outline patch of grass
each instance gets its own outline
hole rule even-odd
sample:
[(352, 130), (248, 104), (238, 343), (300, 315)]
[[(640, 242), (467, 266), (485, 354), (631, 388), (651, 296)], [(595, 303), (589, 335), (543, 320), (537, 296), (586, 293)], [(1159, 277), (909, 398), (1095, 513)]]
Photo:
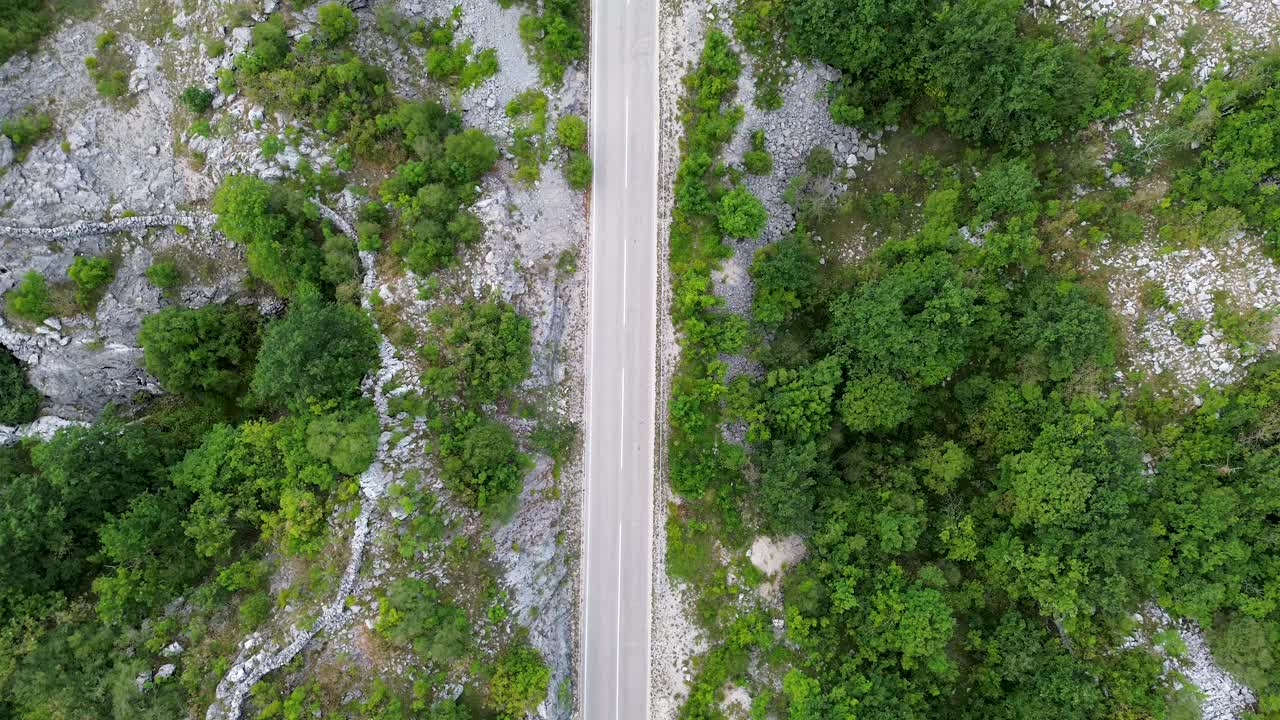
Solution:
[(1222, 331), (1226, 340), (1246, 355), (1255, 354), (1268, 338), (1271, 322), (1276, 316), (1276, 310), (1240, 306), (1228, 292), (1219, 290), (1212, 293), (1213, 309), (1212, 321), (1215, 327)]
[(96, 55), (85, 58), (84, 63), (90, 77), (94, 82), (98, 95), (111, 100), (118, 100), (126, 96), (129, 91), (128, 82), (131, 59), (119, 48), (117, 34), (113, 31), (106, 31), (95, 39)]
[(734, 36), (755, 61), (755, 90), (753, 102), (760, 109), (773, 110), (783, 106), (782, 88), (787, 80), (786, 68), (790, 58), (786, 45), (786, 3), (776, 2), (772, 0), (740, 0), (732, 17)]
[(530, 89), (517, 96), (508, 103), (505, 111), (507, 115), (515, 124), (514, 139), (510, 150), (516, 159), (516, 170), (513, 177), (530, 185), (540, 178), (540, 166), (550, 157), (550, 147), (547, 141), (547, 96), (539, 90)]
[(1171, 328), (1174, 335), (1180, 339), (1185, 345), (1190, 346), (1196, 345), (1200, 337), (1202, 337), (1207, 326), (1207, 321), (1202, 319), (1178, 318), (1174, 320)]
[(31, 148), (51, 132), (53, 125), (52, 117), (46, 113), (40, 113), (29, 110), (23, 114), (13, 118), (6, 119), (0, 127), (0, 132), (7, 136), (13, 144), (17, 162), (24, 161)]
[(457, 41), (456, 34), (461, 18), (461, 8), (457, 7), (449, 19), (437, 18), (414, 34), (420, 34), (427, 49), (425, 59), (428, 75), (463, 91), (474, 87), (498, 72), (496, 49), (487, 47), (476, 52), (472, 38), (465, 38)]

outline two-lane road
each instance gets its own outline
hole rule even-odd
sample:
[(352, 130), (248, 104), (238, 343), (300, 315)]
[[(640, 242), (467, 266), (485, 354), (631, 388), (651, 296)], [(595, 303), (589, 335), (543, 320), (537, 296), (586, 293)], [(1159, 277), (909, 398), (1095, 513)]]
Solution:
[(583, 573), (585, 597), (582, 613), (582, 720), (648, 720), (649, 636), (653, 477), (657, 259), (656, 244), (657, 122), (657, 0), (593, 0), (591, 68), (591, 145), (595, 168), (591, 204), (591, 266), (585, 421), (585, 526)]

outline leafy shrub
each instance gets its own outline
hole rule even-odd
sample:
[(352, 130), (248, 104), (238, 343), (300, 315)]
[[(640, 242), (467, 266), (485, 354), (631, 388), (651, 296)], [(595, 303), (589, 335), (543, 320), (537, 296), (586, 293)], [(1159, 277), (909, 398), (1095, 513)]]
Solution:
[(19, 52), (34, 48), (41, 38), (51, 30), (53, 25), (49, 5), (41, 0), (14, 0), (0, 6), (0, 63), (7, 61), (9, 57)]
[(211, 108), (214, 97), (214, 93), (206, 88), (194, 86), (188, 86), (181, 94), (179, 99), (190, 111), (196, 114), (202, 114)]
[(7, 478), (0, 486), (0, 515), (7, 521), (0, 525), (0, 584), (6, 589), (6, 599), (47, 592), (84, 589), (104, 559), (98, 557), (100, 527), (107, 516), (125, 511), (133, 497), (164, 484), (167, 464), (174, 459), (173, 449), (157, 431), (141, 423), (124, 423), (110, 418), (88, 427), (71, 427), (59, 431), (48, 442), (32, 447), (29, 472)]
[(411, 646), (417, 655), (441, 668), (448, 668), (466, 655), (471, 644), (472, 629), (463, 610), (445, 601), (436, 587), (430, 581), (413, 578), (403, 578), (392, 585), (387, 596), (380, 600), (377, 630), (391, 640)]
[(156, 260), (144, 272), (145, 277), (152, 285), (161, 290), (171, 290), (180, 286), (184, 282), (183, 274), (173, 260)]
[(1266, 178), (1271, 177), (1280, 165), (1280, 153), (1271, 150), (1280, 131), (1276, 110), (1280, 105), (1280, 82), (1277, 78), (1280, 67), (1280, 53), (1273, 52), (1257, 58), (1233, 76), (1214, 76), (1202, 90), (1188, 92), (1176, 113), (1183, 142), (1189, 148), (1199, 147), (1198, 165), (1179, 172), (1174, 182), (1175, 196), (1188, 201), (1202, 203), (1210, 208), (1232, 207), (1242, 211), (1249, 225), (1262, 231), (1270, 252), (1280, 250), (1280, 197)]
[(478, 509), (499, 508), (519, 492), (528, 459), (517, 450), (511, 430), (500, 422), (466, 411), (452, 421), (446, 431), (440, 437), (437, 449), (440, 459), (441, 475), (447, 487), (469, 505)]
[(289, 40), (282, 15), (277, 14), (271, 16), (267, 21), (257, 24), (252, 28), (250, 44), (237, 62), (238, 69), (250, 76), (258, 75), (282, 67), (289, 53)]
[(318, 30), (321, 41), (330, 46), (335, 46), (347, 43), (356, 33), (358, 29), (358, 22), (352, 10), (345, 5), (337, 2), (330, 2), (321, 6), (318, 10)]
[(252, 370), (260, 339), (259, 320), (251, 309), (238, 306), (208, 305), (198, 309), (167, 308), (144, 318), (138, 340), (143, 349), (146, 368), (168, 391), (198, 399), (212, 399), (233, 400), (243, 393)]
[(94, 80), (98, 94), (109, 99), (118, 99), (128, 94), (129, 69), (131, 65), (131, 59), (120, 50), (116, 43), (117, 38), (114, 32), (107, 31), (96, 37), (95, 45), (99, 55), (86, 58), (85, 65), (93, 82)]
[(351, 240), (337, 240), (319, 223), (318, 212), (295, 191), (279, 185), (272, 185), (253, 176), (231, 175), (225, 178), (213, 196), (212, 209), (219, 216), (217, 227), (230, 239), (247, 247), (247, 262), (251, 274), (272, 286), (280, 295), (289, 296), (306, 283), (329, 290), (351, 281), (355, 273), (354, 251)]
[(1021, 160), (1007, 160), (990, 165), (975, 181), (970, 193), (976, 204), (975, 214), (978, 221), (982, 222), (992, 218), (1003, 218), (1011, 215), (1022, 214), (1035, 209), (1035, 194), (1039, 187), (1039, 182), (1028, 164)]
[(437, 18), (424, 28), (427, 47), (425, 58), (428, 75), (434, 79), (453, 82), (462, 91), (474, 87), (498, 72), (497, 54), (495, 48), (486, 48), (474, 53), (474, 42), (469, 37), (458, 43), (454, 42), (457, 28), (460, 21), (460, 14), (456, 13), (454, 17), (447, 20)]
[(487, 705), (501, 713), (515, 717), (529, 713), (545, 698), (550, 681), (551, 673), (539, 653), (531, 647), (521, 644), (509, 650), (498, 658), (497, 666), (490, 684)]
[(1079, 49), (1048, 30), (1021, 21), (1021, 4), (1004, 0), (969, 0), (953, 3), (917, 0), (886, 4), (851, 0), (801, 0), (785, 5), (791, 46), (800, 56), (822, 59), (846, 71), (831, 105), (833, 117), (841, 123), (865, 126), (893, 124), (908, 109), (923, 122), (941, 124), (962, 139), (1020, 149), (1058, 138), (1092, 120), (1114, 116), (1148, 96), (1150, 83), (1146, 74), (1134, 70), (1128, 61), (1128, 50), (1102, 32), (1091, 36), (1089, 49)]
[(531, 323), (510, 305), (499, 301), (479, 302), (468, 300), (461, 305), (433, 310), (431, 321), (438, 334), (436, 339), (427, 342), (420, 351), (431, 366), (424, 375), (425, 384), (450, 394), (456, 389), (467, 401), (476, 404), (492, 403), (518, 385), (527, 375), (531, 366)]
[(327, 462), (344, 475), (355, 476), (367, 469), (374, 459), (381, 428), (376, 408), (365, 398), (312, 420), (307, 425), (306, 449), (313, 457)]
[(752, 133), (750, 149), (743, 154), (743, 165), (747, 172), (754, 175), (766, 176), (772, 173), (773, 164), (772, 159), (765, 146), (765, 135), (763, 130), (757, 130)]
[(41, 394), (29, 384), (23, 367), (12, 353), (5, 349), (0, 349), (0, 425), (17, 425), (30, 422), (36, 418), (42, 402)]
[(557, 141), (564, 148), (570, 150), (583, 150), (587, 149), (588, 131), (586, 121), (578, 115), (567, 115), (560, 118), (557, 123), (556, 130)]
[(806, 169), (809, 174), (815, 177), (829, 177), (834, 171), (834, 159), (830, 150), (824, 146), (814, 146), (809, 152), (806, 157)]
[(23, 275), (21, 282), (7, 293), (6, 297), (8, 309), (17, 316), (33, 322), (41, 322), (53, 314), (54, 310), (51, 301), (47, 283), (43, 275), (35, 271), (29, 271)]
[(593, 177), (593, 164), (588, 154), (580, 151), (571, 151), (567, 158), (564, 169), (566, 180), (573, 189), (584, 192), (590, 185)]
[(744, 188), (738, 187), (725, 194), (720, 200), (718, 218), (721, 228), (728, 236), (740, 238), (757, 238), (763, 230), (767, 221), (767, 213), (762, 203), (749, 191)]
[(68, 275), (75, 285), (75, 297), (77, 302), (82, 308), (89, 309), (95, 306), (100, 296), (100, 292), (114, 280), (115, 270), (114, 264), (109, 258), (103, 257), (87, 258), (79, 255), (74, 260), (68, 270)]
[(541, 4), (541, 15), (527, 14), (520, 19), (519, 28), (521, 38), (539, 66), (541, 80), (544, 85), (557, 86), (563, 81), (564, 72), (570, 64), (585, 57), (587, 46), (580, 3), (576, 0), (544, 0)]
[(548, 100), (545, 94), (537, 90), (528, 90), (515, 97), (506, 107), (506, 115), (514, 121), (523, 121), (516, 125), (511, 152), (515, 156), (517, 166), (515, 177), (523, 182), (532, 183), (540, 177), (540, 166), (549, 157), (550, 149), (546, 141)]
[(267, 159), (272, 159), (287, 147), (284, 142), (278, 137), (274, 135), (268, 135), (263, 138), (260, 143), (260, 151), (263, 157)]
[(15, 118), (7, 119), (0, 126), (0, 132), (9, 138), (14, 147), (16, 159), (21, 162), (33, 146), (49, 133), (53, 126), (52, 119), (48, 114), (29, 112)]
[(801, 308), (808, 290), (814, 286), (817, 273), (819, 269), (818, 257), (811, 244), (802, 233), (793, 233), (776, 243), (764, 247), (757, 251), (751, 267), (751, 276), (755, 283), (755, 292), (752, 299), (752, 314), (756, 321), (767, 327), (777, 327), (784, 323), (792, 312)]

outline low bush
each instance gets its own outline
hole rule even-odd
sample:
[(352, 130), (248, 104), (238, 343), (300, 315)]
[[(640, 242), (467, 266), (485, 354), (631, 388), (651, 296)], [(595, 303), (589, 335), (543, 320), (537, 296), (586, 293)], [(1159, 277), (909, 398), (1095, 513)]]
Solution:
[(35, 271), (29, 271), (23, 275), (22, 281), (5, 295), (8, 308), (12, 313), (24, 319), (34, 322), (41, 322), (53, 314), (54, 310), (47, 282), (43, 275)]
[(16, 160), (20, 162), (25, 159), (30, 149), (38, 142), (50, 133), (53, 126), (52, 118), (47, 113), (38, 113), (29, 111), (15, 118), (6, 119), (0, 126), (0, 133), (8, 137), (13, 144)]
[(87, 310), (95, 307), (102, 293), (115, 277), (115, 266), (110, 258), (102, 257), (87, 258), (78, 255), (68, 269), (68, 276), (75, 285), (75, 298), (78, 305)]
[(196, 114), (201, 114), (207, 111), (211, 108), (214, 97), (214, 93), (206, 88), (194, 86), (188, 86), (181, 94), (179, 99), (187, 109)]
[(18, 425), (30, 422), (37, 417), (42, 401), (40, 393), (31, 386), (27, 379), (25, 369), (13, 354), (6, 349), (0, 349), (0, 425)]

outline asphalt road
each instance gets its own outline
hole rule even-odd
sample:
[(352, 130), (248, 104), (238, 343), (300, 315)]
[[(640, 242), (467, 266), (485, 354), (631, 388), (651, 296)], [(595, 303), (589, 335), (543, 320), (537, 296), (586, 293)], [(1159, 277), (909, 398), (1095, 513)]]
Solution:
[(591, 146), (595, 169), (592, 190), (590, 312), (585, 421), (586, 523), (583, 565), (585, 598), (582, 614), (582, 720), (649, 720), (649, 643), (653, 476), (657, 261), (656, 224), (657, 144), (657, 0), (592, 0), (592, 75)]

